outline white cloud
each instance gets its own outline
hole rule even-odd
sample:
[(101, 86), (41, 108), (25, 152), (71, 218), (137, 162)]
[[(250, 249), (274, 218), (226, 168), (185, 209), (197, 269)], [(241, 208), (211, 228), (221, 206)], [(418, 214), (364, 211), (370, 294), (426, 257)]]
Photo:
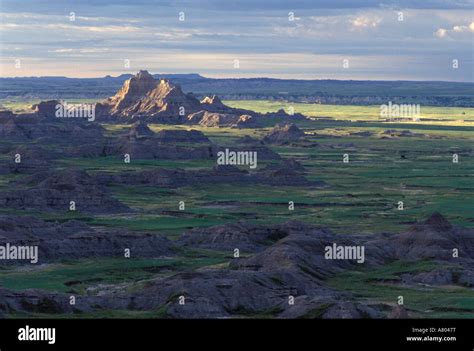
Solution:
[(17, 24), (13, 23), (2, 23), (4, 24), (0, 24), (0, 30), (8, 30), (12, 29), (21, 28), (21, 26)]
[(439, 38), (443, 38), (447, 36), (448, 30), (443, 28), (439, 28), (435, 33), (435, 35)]
[(169, 33), (159, 32), (153, 33), (156, 37), (163, 41), (177, 41), (189, 38), (193, 36), (193, 34), (192, 33), (173, 31), (175, 32), (167, 32)]
[(436, 37), (441, 38), (446, 38), (451, 37), (455, 35), (466, 33), (474, 33), (474, 22), (469, 23), (471, 24), (465, 25), (455, 25), (450, 29), (440, 28), (434, 33)]
[(110, 50), (107, 48), (80, 48), (76, 49), (70, 48), (60, 48), (62, 49), (48, 50), (48, 52), (58, 53), (62, 54), (63, 53), (77, 53), (81, 54), (96, 53), (100, 53), (107, 52)]
[(128, 32), (135, 32), (139, 30), (139, 27), (129, 26), (117, 26), (113, 25), (103, 26), (82, 26), (66, 24), (49, 24), (44, 26), (49, 29), (60, 29), (65, 30), (82, 31), (89, 32), (106, 33), (110, 33), (114, 34)]
[(378, 26), (382, 19), (378, 18), (371, 17), (365, 16), (360, 16), (350, 21), (352, 25), (352, 26), (356, 28), (356, 29), (369, 28), (374, 28)]

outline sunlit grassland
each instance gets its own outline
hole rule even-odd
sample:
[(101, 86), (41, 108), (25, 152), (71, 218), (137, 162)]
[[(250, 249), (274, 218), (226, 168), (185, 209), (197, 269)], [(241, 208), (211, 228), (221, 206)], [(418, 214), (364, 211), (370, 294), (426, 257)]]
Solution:
[[(243, 108), (262, 113), (271, 112), (275, 112), (280, 109), (284, 109), (288, 114), (291, 107), (295, 113), (301, 113), (307, 116), (316, 117), (328, 117), (341, 120), (360, 121), (380, 121), (384, 119), (380, 117), (380, 105), (359, 106), (347, 105), (332, 105), (290, 102), (284, 101), (254, 100), (228, 100), (223, 102), (232, 107)], [(421, 121), (413, 121), (410, 123), (428, 123), (433, 124), (452, 125), (474, 125), (474, 109), (461, 107), (446, 107), (420, 106), (420, 117)]]
[[(31, 108), (34, 104), (38, 104), (43, 100), (39, 99), (23, 99), (20, 98), (16, 99), (5, 99), (0, 101), (0, 104), (4, 107), (16, 113), (27, 113), (32, 111)], [(100, 101), (96, 99), (88, 99), (84, 98), (78, 99), (67, 99), (62, 99), (69, 104), (86, 104), (88, 103), (93, 104)]]

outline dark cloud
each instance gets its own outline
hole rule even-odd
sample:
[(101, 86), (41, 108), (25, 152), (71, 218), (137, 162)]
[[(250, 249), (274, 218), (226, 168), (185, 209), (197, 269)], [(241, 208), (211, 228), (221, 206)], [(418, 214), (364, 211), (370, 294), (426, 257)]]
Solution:
[(403, 8), (426, 9), (474, 9), (474, 2), (470, 0), (362, 0), (270, 0), (198, 0), (160, 0), (156, 1), (150, 0), (89, 0), (86, 2), (79, 2), (75, 0), (2, 0), (1, 5), (2, 11), (18, 11), (22, 8), (31, 10), (44, 11), (55, 13), (59, 10), (74, 7), (93, 8), (116, 7), (141, 8), (145, 10), (155, 7), (184, 8), (189, 9), (198, 9), (220, 11), (244, 11), (261, 10), (268, 11), (291, 10), (343, 9), (364, 8)]

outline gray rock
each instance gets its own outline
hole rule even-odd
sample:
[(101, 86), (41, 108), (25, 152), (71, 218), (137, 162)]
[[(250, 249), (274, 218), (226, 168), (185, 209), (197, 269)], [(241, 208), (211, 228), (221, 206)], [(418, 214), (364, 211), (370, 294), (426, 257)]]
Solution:
[(296, 125), (292, 124), (277, 124), (263, 139), (264, 144), (285, 144), (297, 141), (304, 138), (304, 132), (299, 129)]
[[(431, 217), (410, 227), (408, 231), (396, 234), (369, 242), (368, 245), (385, 252), (386, 259), (420, 260), (425, 259), (431, 259), (458, 262), (464, 259), (474, 259), (474, 230), (452, 226), (440, 213), (434, 213)], [(459, 258), (453, 258), (453, 249), (459, 250)]]
[(288, 234), (278, 227), (258, 227), (245, 222), (241, 222), (234, 224), (227, 224), (219, 226), (215, 226), (208, 228), (197, 228), (183, 233), (177, 243), (184, 246), (193, 247), (232, 252), (235, 248), (239, 248), (242, 254), (248, 252), (255, 252), (260, 250), (282, 238)]
[(404, 307), (400, 305), (396, 305), (393, 309), (387, 316), (388, 319), (405, 319), (409, 318), (409, 314), (408, 313)]
[(128, 207), (110, 195), (106, 188), (102, 186), (92, 177), (84, 171), (73, 170), (69, 170), (52, 171), (36, 173), (23, 179), (16, 183), (18, 189), (14, 191), (6, 191), (0, 193), (0, 207), (23, 209), (34, 209), (44, 211), (58, 211), (65, 212), (69, 211), (70, 201), (75, 201), (77, 211), (88, 213), (99, 213), (122, 212), (131, 211)]
[[(172, 255), (173, 246), (169, 240), (159, 234), (142, 232), (129, 232), (122, 229), (116, 230), (96, 229), (77, 221), (68, 221), (64, 223), (51, 223), (27, 216), (0, 216), (0, 245), (31, 245), (38, 246), (39, 263), (42, 263), (65, 259), (72, 259), (96, 257), (124, 257), (124, 249), (130, 249), (131, 257), (159, 257)], [(24, 263), (24, 260), (12, 263)], [(10, 263), (4, 260), (5, 264)]]

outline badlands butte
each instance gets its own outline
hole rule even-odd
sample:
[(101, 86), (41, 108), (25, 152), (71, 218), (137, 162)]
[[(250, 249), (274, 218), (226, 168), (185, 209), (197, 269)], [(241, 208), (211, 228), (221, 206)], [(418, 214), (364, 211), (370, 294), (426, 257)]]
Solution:
[[(472, 213), (472, 131), (453, 128), (448, 130), (416, 126), (384, 122), (376, 124), (330, 122), (280, 110), (267, 113), (229, 106), (213, 94), (200, 100), (167, 79), (155, 79), (145, 70), (127, 80), (114, 96), (98, 102), (76, 105), (60, 100), (40, 101), (21, 113), (3, 108), (0, 112), (0, 316), (7, 319), (22, 316), (35, 317), (238, 318), (402, 318), (461, 317), (472, 318), (474, 309), (474, 234)], [(454, 153), (462, 162), (450, 162)]]

